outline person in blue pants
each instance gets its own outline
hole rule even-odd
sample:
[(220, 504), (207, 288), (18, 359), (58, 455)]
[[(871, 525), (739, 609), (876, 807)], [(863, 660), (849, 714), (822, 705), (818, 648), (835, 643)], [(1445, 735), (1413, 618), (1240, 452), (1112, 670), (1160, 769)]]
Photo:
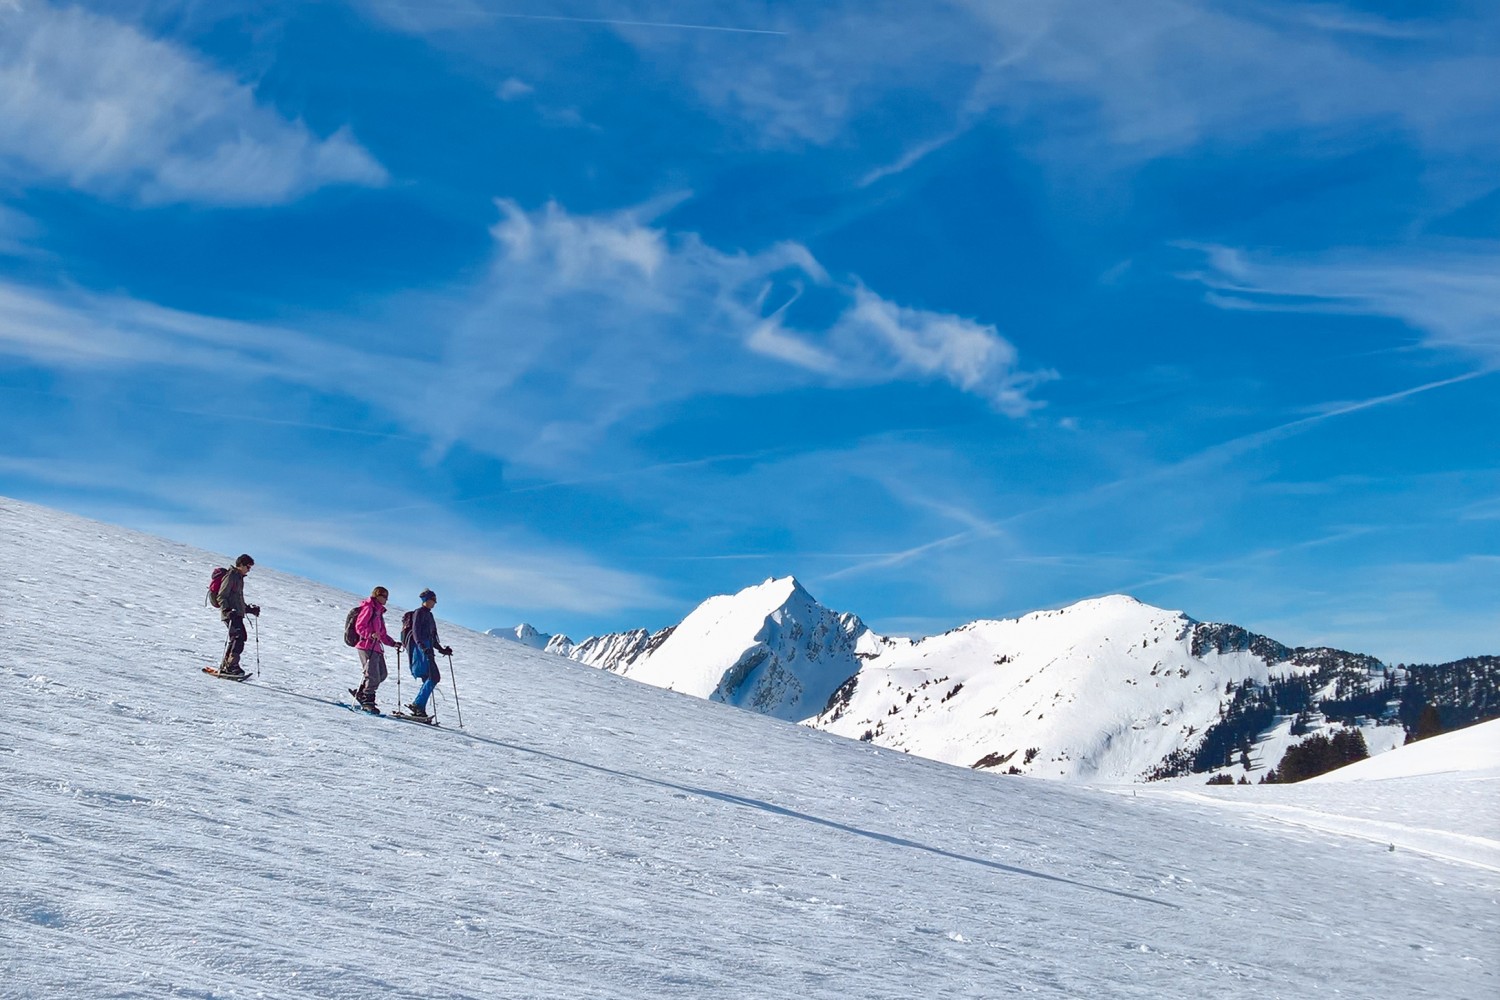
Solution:
[(441, 645), (433, 612), (437, 599), (436, 595), (430, 588), (419, 594), (420, 606), (414, 611), (407, 652), (412, 674), (423, 681), (415, 700), (407, 706), (412, 715), (424, 719), (428, 716), (426, 707), (431, 694), (442, 678), (436, 662), (436, 655), (452, 656), (452, 648)]

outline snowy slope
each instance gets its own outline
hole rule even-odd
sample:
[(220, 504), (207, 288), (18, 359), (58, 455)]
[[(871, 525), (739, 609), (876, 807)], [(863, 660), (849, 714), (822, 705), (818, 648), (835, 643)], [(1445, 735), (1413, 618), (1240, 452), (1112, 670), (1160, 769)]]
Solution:
[[(199, 673), (222, 643), (222, 629), (200, 596), (214, 557), (191, 548), (0, 499), (0, 689), (13, 712), (0, 745), (0, 997), (396, 997), (765, 998), (1058, 997), (1493, 997), (1500, 985), (1500, 873), (1479, 862), (1422, 853), (1449, 786), (1419, 777), (1390, 783), (1375, 821), (1403, 830), (1413, 849), (1277, 821), (1215, 801), (985, 776), (667, 692), (450, 625), (465, 732), (446, 684), (441, 731), (359, 715), (333, 705), (357, 671), (338, 634), (350, 596), (258, 566), (246, 589), (262, 607), (259, 680), (237, 686)], [(1473, 783), (1468, 812), (1500, 806), (1493, 781)], [(1316, 797), (1328, 785), (1211, 790)]]
[(1494, 790), (1500, 786), (1500, 720), (1496, 720), (1426, 739), (1289, 786), (1249, 786), (1229, 788), (1179, 785), (1164, 793), (1152, 786), (1146, 793), (1217, 804), (1240, 814), (1246, 821), (1337, 834), (1384, 846), (1390, 851), (1413, 851), (1444, 860), (1479, 866), (1500, 873), (1500, 810), (1496, 809)]
[[(1327, 783), (1358, 782), (1441, 774), (1462, 774), (1472, 780), (1500, 780), (1500, 719), (1428, 738), (1383, 755), (1355, 763), (1308, 780)], [(1499, 833), (1500, 817), (1492, 817)]]

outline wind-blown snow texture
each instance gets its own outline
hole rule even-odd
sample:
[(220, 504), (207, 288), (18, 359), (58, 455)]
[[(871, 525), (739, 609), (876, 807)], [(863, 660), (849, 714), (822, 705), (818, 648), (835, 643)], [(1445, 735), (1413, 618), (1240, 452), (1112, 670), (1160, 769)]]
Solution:
[[(1457, 800), (1470, 815), (1497, 815), (1496, 775), (1448, 774), (1349, 784), (1377, 815), (1344, 815), (1320, 786), (1154, 791), (997, 779), (632, 682), (447, 624), (467, 732), (458, 731), (450, 692), (440, 703), (444, 730), (361, 716), (333, 705), (358, 671), (338, 632), (353, 597), (257, 566), (246, 592), (260, 606), (260, 679), (236, 686), (198, 672), (221, 649), (223, 630), (201, 595), (215, 558), (187, 547), (0, 499), (0, 691), (13, 713), (0, 738), (0, 995), (7, 997), (992, 997), (1494, 997), (1500, 984), (1500, 847), (1492, 830), (1438, 829)], [(1475, 857), (1443, 861), (1428, 854), (1445, 834), (1469, 836)], [(1293, 805), (1319, 814), (1321, 827), (1277, 812)], [(394, 677), (380, 699), (394, 705)]]

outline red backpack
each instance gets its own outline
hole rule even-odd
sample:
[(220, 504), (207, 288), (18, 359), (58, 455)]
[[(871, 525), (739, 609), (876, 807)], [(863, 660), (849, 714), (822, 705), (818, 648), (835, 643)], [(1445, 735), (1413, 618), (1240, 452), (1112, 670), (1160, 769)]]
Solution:
[(220, 601), (219, 596), (222, 583), (229, 570), (224, 567), (217, 567), (212, 572), (210, 582), (207, 589), (207, 603), (216, 608), (220, 608)]

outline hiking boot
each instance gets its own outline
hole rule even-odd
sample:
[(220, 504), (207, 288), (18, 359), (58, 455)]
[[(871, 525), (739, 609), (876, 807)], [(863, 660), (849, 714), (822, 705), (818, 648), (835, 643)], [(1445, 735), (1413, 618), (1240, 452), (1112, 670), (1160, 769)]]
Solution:
[(409, 714), (417, 718), (427, 719), (427, 713), (425, 708), (415, 703), (411, 703), (407, 707)]
[(375, 715), (382, 714), (380, 710), (374, 701), (368, 701), (364, 702), (360, 702), (359, 706), (364, 712)]
[(246, 677), (246, 672), (237, 665), (230, 667), (220, 667), (219, 672), (223, 677), (238, 678)]

